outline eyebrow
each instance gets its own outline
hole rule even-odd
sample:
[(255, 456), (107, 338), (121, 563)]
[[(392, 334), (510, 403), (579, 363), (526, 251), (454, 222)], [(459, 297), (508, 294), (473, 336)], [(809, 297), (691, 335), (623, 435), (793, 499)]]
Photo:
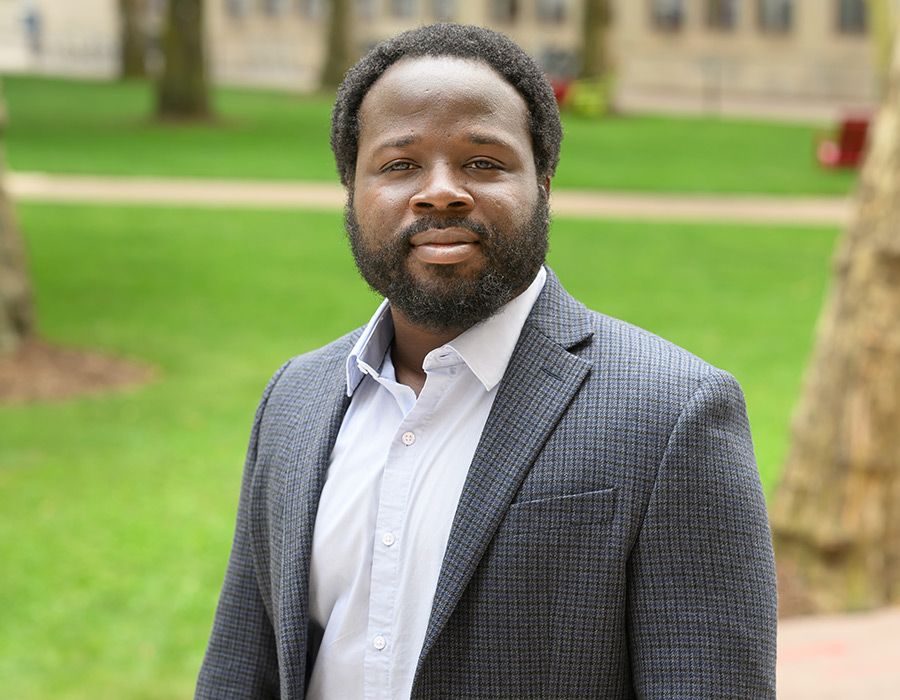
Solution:
[(510, 149), (514, 147), (506, 140), (499, 137), (472, 132), (468, 135), (468, 139), (473, 143), (479, 145), (494, 145)]
[(378, 147), (374, 150), (379, 151), (392, 148), (401, 148), (415, 143), (421, 140), (421, 137), (410, 135), (388, 140), (387, 140), (378, 145)]
[[(506, 148), (512, 148), (511, 144), (506, 140), (495, 136), (472, 132), (467, 137), (469, 141), (477, 145), (493, 145)], [(420, 136), (408, 135), (394, 139), (390, 139), (383, 142), (374, 150), (379, 151), (392, 148), (402, 148), (406, 146), (414, 144), (422, 140)]]

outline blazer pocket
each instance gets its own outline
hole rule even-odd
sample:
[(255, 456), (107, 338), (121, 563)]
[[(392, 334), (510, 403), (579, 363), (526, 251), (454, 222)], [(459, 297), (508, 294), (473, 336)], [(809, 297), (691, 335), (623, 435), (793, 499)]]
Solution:
[(568, 529), (612, 520), (615, 511), (618, 491), (614, 488), (572, 495), (560, 496), (512, 504), (497, 534), (519, 535)]

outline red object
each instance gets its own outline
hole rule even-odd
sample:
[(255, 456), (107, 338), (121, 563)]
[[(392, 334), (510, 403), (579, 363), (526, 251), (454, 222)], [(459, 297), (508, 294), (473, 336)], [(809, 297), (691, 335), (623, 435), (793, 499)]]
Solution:
[(563, 78), (551, 77), (550, 82), (553, 89), (557, 104), (557, 105), (561, 107), (567, 96), (571, 85), (571, 79)]
[(824, 167), (831, 168), (853, 168), (858, 167), (864, 153), (869, 125), (869, 118), (849, 118), (843, 120), (839, 132), (835, 138), (821, 140), (818, 144), (816, 154), (818, 162)]

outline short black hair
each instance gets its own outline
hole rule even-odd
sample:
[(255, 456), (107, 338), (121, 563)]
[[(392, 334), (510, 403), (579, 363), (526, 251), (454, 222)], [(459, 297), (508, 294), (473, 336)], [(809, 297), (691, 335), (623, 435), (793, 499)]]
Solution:
[(543, 72), (525, 51), (506, 36), (482, 27), (449, 23), (435, 23), (407, 31), (377, 45), (349, 70), (339, 88), (332, 113), (330, 142), (342, 184), (349, 188), (355, 176), (359, 130), (358, 112), (365, 95), (381, 75), (396, 62), (405, 57), (446, 56), (481, 61), (489, 65), (515, 88), (523, 96), (529, 111), (529, 124), (536, 169), (539, 177), (552, 176), (558, 162), (562, 136), (562, 128), (554, 92)]

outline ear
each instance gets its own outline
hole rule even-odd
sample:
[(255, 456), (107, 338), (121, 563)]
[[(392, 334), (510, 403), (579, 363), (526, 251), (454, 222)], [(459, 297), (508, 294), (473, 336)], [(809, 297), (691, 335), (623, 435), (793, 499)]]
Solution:
[(540, 179), (540, 186), (544, 189), (545, 195), (549, 198), (551, 187), (551, 182), (552, 178), (550, 175), (546, 175)]

